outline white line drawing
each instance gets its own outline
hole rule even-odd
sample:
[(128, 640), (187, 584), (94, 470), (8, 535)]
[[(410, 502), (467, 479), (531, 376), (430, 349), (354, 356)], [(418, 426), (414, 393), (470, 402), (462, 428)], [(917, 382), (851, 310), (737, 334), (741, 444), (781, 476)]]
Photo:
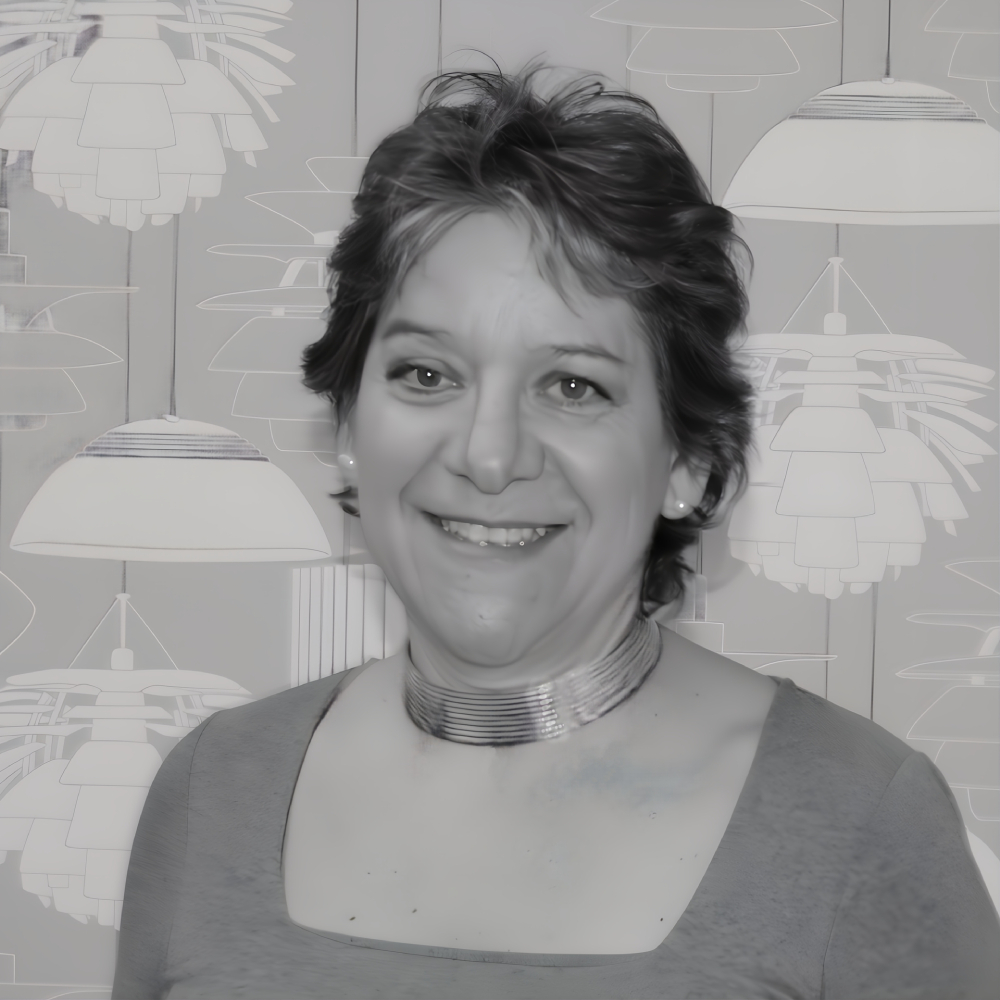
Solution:
[(358, 666), (370, 659), (381, 659), (393, 655), (405, 646), (407, 633), (405, 609), (376, 564), (340, 564), (294, 569), (292, 580), (292, 631), (290, 665), (290, 683), (292, 687)]
[(836, 19), (807, 0), (759, 0), (753, 3), (720, 0), (616, 0), (591, 14), (594, 19), (646, 28), (625, 64), (628, 70), (664, 76), (670, 89), (708, 93), (743, 92), (758, 89), (761, 77), (796, 74), (801, 68), (781, 30), (837, 24)]
[[(973, 655), (914, 664), (897, 672), (897, 676), (910, 680), (945, 681), (951, 683), (911, 725), (906, 737), (913, 739), (942, 741), (934, 759), (958, 797), (965, 800), (972, 815), (980, 821), (1000, 823), (1000, 656), (1000, 613), (941, 612), (912, 614), (906, 619), (915, 623), (973, 630), (981, 635)], [(1000, 560), (971, 560), (947, 564), (947, 569), (995, 593), (1000, 593), (996, 578)]]
[(835, 654), (819, 654), (734, 651), (725, 649), (725, 624), (708, 619), (708, 581), (703, 573), (693, 573), (689, 582), (680, 608), (668, 607), (654, 617), (685, 638), (736, 661), (749, 668), (770, 676), (791, 678), (799, 687), (823, 697), (827, 696), (828, 663), (838, 658)]
[(285, 267), (276, 287), (215, 295), (198, 304), (202, 309), (255, 314), (231, 336), (213, 358), (209, 370), (243, 373), (232, 407), (232, 416), (267, 419), (273, 443), (279, 451), (310, 452), (324, 465), (335, 465), (336, 448), (329, 404), (301, 385), (301, 358), (304, 347), (321, 337), (325, 329), (323, 317), (329, 305), (326, 263), (339, 230), (350, 218), (351, 203), (367, 159), (360, 157), (313, 157), (305, 165), (323, 187), (317, 191), (272, 191), (247, 195), (247, 200), (284, 218), (309, 234), (311, 243), (279, 245), (218, 245), (210, 248), (211, 253), (272, 259)]
[(0, 698), (0, 861), (8, 851), (20, 852), (21, 886), (45, 905), (85, 923), (92, 919), (105, 926), (118, 927), (131, 842), (145, 796), (166, 749), (215, 711), (251, 701), (250, 693), (233, 681), (217, 674), (179, 669), (125, 595), (119, 594), (68, 668), (38, 670), (9, 677)]
[(1000, 112), (1000, 37), (1000, 10), (994, 0), (945, 0), (932, 13), (925, 26), (925, 31), (959, 34), (950, 60), (948, 76), (955, 79), (978, 80), (986, 83), (988, 99), (993, 110)]
[[(282, 26), (292, 0), (237, 0), (233, 3), (199, 0), (148, 3), (92, 2), (26, 3), (8, 0), (0, 8), (0, 103), (7, 98), (0, 120), (0, 147), (10, 152), (8, 163), (15, 164), (21, 153), (30, 152), (33, 186), (59, 204), (97, 224), (102, 218), (135, 231), (148, 219), (156, 226), (170, 221), (189, 201), (218, 195), (226, 169), (226, 147), (242, 153), (247, 163), (255, 166), (254, 152), (268, 148), (252, 107), (272, 122), (279, 120), (267, 99), (295, 82), (275, 64), (289, 62), (295, 55), (265, 37)], [(189, 47), (189, 58), (177, 57), (160, 29), (179, 46)]]
[(123, 358), (94, 341), (56, 330), (52, 310), (59, 304), (82, 295), (123, 294), (128, 289), (111, 287), (82, 288), (30, 285), (26, 283), (26, 257), (9, 253), (9, 210), (0, 208), (0, 431), (37, 430), (46, 425), (48, 416), (84, 412), (87, 404), (67, 369), (119, 364)]
[(750, 335), (743, 348), (757, 389), (755, 447), (747, 491), (735, 506), (728, 531), (732, 555), (748, 564), (751, 570), (796, 592), (800, 586), (834, 600), (848, 587), (855, 594), (865, 592), (892, 567), (897, 579), (903, 567), (919, 564), (927, 517), (940, 522), (949, 534), (956, 534), (955, 522), (969, 516), (953, 483), (956, 475), (971, 492), (981, 489), (967, 469), (997, 452), (973, 430), (994, 431), (996, 423), (970, 409), (968, 404), (989, 390), (994, 371), (968, 362), (947, 344), (927, 338), (893, 334), (842, 265), (842, 258), (834, 256), (780, 333)]
[(16, 977), (16, 956), (9, 952), (0, 952), (0, 1000), (55, 1000), (55, 998), (87, 998), (87, 1000), (109, 1000), (112, 986), (102, 986), (61, 983), (44, 983), (21, 980)]
[(919, 225), (996, 224), (1000, 219), (1000, 135), (967, 104), (946, 91), (920, 83), (886, 80), (843, 84), (821, 92), (765, 134), (739, 166), (721, 204), (740, 217), (795, 221), (876, 225)]
[(159, 419), (136, 421), (114, 428), (97, 438), (50, 475), (25, 508), (10, 540), (11, 549), (38, 554), (126, 560), (186, 562), (282, 561), (326, 558), (331, 547), (313, 509), (292, 479), (235, 432), (216, 425), (168, 416)]
[(0, 571), (0, 607), (2, 611), (0, 618), (0, 656), (14, 644), (31, 625), (37, 610), (36, 606), (27, 593), (4, 573)]

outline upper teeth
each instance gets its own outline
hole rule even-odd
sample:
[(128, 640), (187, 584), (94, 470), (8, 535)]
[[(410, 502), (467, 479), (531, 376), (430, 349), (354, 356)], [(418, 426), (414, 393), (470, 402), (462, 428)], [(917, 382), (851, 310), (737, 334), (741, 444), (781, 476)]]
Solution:
[(492, 528), (478, 524), (441, 519), (440, 523), (444, 530), (466, 541), (477, 543), (481, 546), (498, 545), (505, 547), (526, 545), (536, 541), (547, 533), (548, 527), (522, 527)]

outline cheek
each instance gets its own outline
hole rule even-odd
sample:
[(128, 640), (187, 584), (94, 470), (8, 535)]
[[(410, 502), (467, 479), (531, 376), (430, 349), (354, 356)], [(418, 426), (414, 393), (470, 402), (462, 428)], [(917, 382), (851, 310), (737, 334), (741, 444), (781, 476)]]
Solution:
[(583, 502), (591, 516), (590, 532), (600, 539), (612, 538), (627, 550), (644, 550), (664, 499), (672, 454), (658, 428), (648, 429), (625, 422), (613, 427), (591, 428), (589, 433), (561, 450), (560, 463), (563, 473)]
[(404, 486), (426, 460), (434, 445), (433, 436), (418, 418), (389, 394), (381, 382), (363, 380), (351, 420), (353, 450), (358, 463), (360, 489), (371, 494), (370, 500), (380, 507)]

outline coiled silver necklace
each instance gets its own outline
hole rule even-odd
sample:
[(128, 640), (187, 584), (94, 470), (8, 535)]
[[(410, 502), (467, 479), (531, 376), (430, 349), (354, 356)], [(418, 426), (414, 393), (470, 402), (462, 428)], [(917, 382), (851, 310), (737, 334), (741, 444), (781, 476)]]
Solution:
[(422, 730), (434, 736), (457, 743), (499, 746), (519, 744), (559, 737), (604, 715), (637, 690), (659, 660), (661, 648), (659, 629), (653, 621), (636, 617), (622, 642), (609, 654), (597, 662), (572, 669), (551, 681), (523, 688), (501, 691), (457, 691), (427, 681), (410, 662), (405, 673), (405, 705), (411, 720)]

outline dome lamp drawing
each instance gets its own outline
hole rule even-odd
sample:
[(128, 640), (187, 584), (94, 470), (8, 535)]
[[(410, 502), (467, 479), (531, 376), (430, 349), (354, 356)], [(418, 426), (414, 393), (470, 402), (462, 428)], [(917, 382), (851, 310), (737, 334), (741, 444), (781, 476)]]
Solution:
[(809, 222), (875, 225), (964, 225), (1000, 223), (1000, 135), (967, 104), (946, 91), (925, 84), (889, 79), (843, 84), (821, 92), (764, 135), (737, 170), (721, 203), (739, 217)]
[(591, 14), (594, 19), (646, 29), (630, 53), (626, 66), (631, 71), (664, 76), (669, 89), (709, 93), (744, 92), (758, 89), (762, 77), (797, 74), (801, 66), (780, 30), (836, 24), (836, 19), (807, 0), (761, 0), (751, 3), (728, 0), (615, 0)]
[[(739, 217), (839, 224), (884, 225), (975, 225), (1000, 223), (1000, 136), (970, 105), (948, 91), (916, 81), (896, 80), (891, 74), (892, 17), (890, 0), (884, 76), (879, 80), (842, 83), (811, 98), (761, 138), (738, 168), (721, 203)], [(969, 43), (989, 64), (964, 73), (961, 37), (953, 54), (950, 75), (960, 79), (982, 72), (986, 79), (1000, 71), (995, 42), (981, 42), (1000, 31), (994, 0), (944, 0), (926, 23), (927, 31), (978, 33)]]
[(328, 403), (302, 385), (301, 361), (304, 348), (322, 336), (325, 330), (324, 317), (329, 305), (327, 261), (339, 229), (349, 220), (352, 203), (367, 157), (317, 157), (307, 160), (307, 168), (323, 186), (322, 190), (261, 192), (247, 196), (247, 200), (278, 215), (308, 233), (312, 242), (301, 244), (231, 244), (212, 246), (209, 251), (230, 256), (266, 258), (285, 265), (276, 287), (224, 293), (198, 303), (203, 310), (254, 314), (219, 349), (209, 366), (210, 371), (239, 373), (241, 377), (233, 403), (232, 416), (267, 420), (273, 442), (279, 451), (310, 452), (324, 465), (335, 465), (337, 449)]
[(795, 592), (801, 587), (834, 600), (846, 590), (862, 594), (891, 570), (897, 579), (903, 567), (918, 565), (926, 536), (925, 519), (939, 521), (950, 535), (968, 514), (954, 483), (959, 479), (971, 493), (981, 489), (967, 468), (997, 453), (977, 432), (992, 432), (997, 424), (968, 407), (989, 390), (994, 371), (969, 362), (948, 345), (930, 338), (892, 334), (870, 302), (835, 256), (780, 333), (751, 334), (744, 347), (757, 389), (755, 447), (747, 491), (734, 507), (728, 531), (732, 556), (748, 564), (750, 570)]
[(101, 925), (119, 927), (125, 879), (135, 826), (152, 779), (172, 744), (217, 710), (249, 702), (251, 693), (225, 676), (178, 668), (124, 594), (120, 593), (68, 668), (44, 669), (10, 676), (0, 692), (0, 863), (12, 852), (20, 852), (19, 866), (22, 889), (37, 896), (43, 905), (85, 923), (93, 919)]
[[(31, 170), (34, 188), (95, 224), (106, 218), (114, 225), (137, 231), (149, 219), (154, 226), (167, 223), (192, 200), (218, 196), (227, 167), (225, 149), (241, 152), (249, 165), (267, 144), (255, 117), (255, 106), (271, 123), (278, 120), (267, 99), (295, 83), (274, 62), (287, 63), (295, 55), (265, 37), (282, 25), (291, 0), (256, 0), (252, 3), (221, 4), (191, 0), (182, 5), (161, 1), (137, 5), (123, 0), (80, 1), (66, 4), (0, 4), (0, 17), (7, 8), (15, 22), (4, 31), (4, 41), (27, 43), (0, 56), (0, 72), (12, 93), (0, 115), (0, 147), (9, 151), (8, 165), (16, 163), (21, 153), (32, 152)], [(161, 28), (190, 48), (190, 58), (179, 58), (161, 35)], [(100, 37), (87, 37), (96, 26)]]
[(309, 560), (328, 557), (332, 549), (314, 512), (294, 482), (247, 441), (234, 432), (216, 425), (169, 416), (120, 425), (100, 436), (51, 474), (26, 506), (9, 542), (15, 552), (123, 560), (186, 562), (227, 562)]

